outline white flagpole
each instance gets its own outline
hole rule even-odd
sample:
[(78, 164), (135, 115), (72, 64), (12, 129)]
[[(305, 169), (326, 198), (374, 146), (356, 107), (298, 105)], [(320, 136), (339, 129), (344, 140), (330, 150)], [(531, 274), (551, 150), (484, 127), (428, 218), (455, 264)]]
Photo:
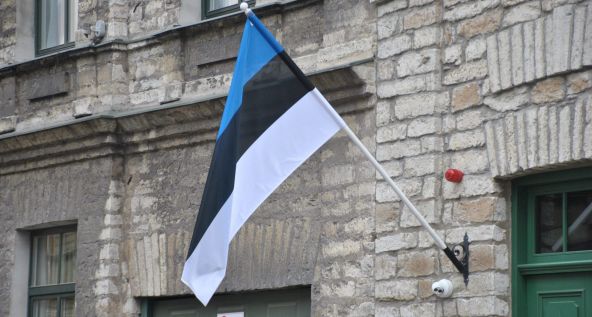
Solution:
[[(431, 226), (424, 217), (411, 202), (391, 178), (386, 171), (355, 134), (319, 91), (315, 87), (314, 92), (315, 96), (319, 99), (325, 108), (347, 134), (350, 139), (362, 152), (389, 185), (397, 194), (420, 223), (428, 232), (437, 245), (447, 256), (457, 269), (460, 272), (465, 276), (465, 284), (468, 283), (468, 264), (464, 264), (460, 262), (453, 252)], [(241, 2), (240, 8), (249, 18), (253, 13), (246, 2)]]

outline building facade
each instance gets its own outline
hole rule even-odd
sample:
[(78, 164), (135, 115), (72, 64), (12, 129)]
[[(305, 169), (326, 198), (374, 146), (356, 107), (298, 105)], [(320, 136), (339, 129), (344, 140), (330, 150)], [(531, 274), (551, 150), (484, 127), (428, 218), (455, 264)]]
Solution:
[[(256, 13), (434, 227), (450, 246), (460, 243), (466, 231), (470, 239), (470, 279), (468, 286), (395, 194), (342, 132), (337, 135), (291, 176), (254, 214), (232, 242), (227, 275), (209, 308), (202, 308), (179, 280), (200, 201), (245, 19), (237, 10), (238, 1), (160, 0), (1, 0), (0, 5), (0, 275), (0, 316), (215, 316), (219, 313), (245, 312), (247, 316), (541, 316), (589, 316), (592, 312), (592, 54), (592, 0), (256, 0), (251, 3)], [(446, 277), (456, 287), (450, 298), (441, 299), (432, 294), (431, 284)], [(461, 183), (447, 182), (442, 175), (450, 167), (465, 172)]]

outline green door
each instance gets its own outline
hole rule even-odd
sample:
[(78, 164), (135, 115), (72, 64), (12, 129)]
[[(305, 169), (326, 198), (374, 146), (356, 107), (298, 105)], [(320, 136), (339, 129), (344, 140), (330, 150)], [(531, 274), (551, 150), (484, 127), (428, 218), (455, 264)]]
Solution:
[(567, 172), (543, 174), (513, 182), (513, 222), (512, 226), (513, 270), (513, 316), (542, 317), (592, 317), (592, 169), (586, 168)]
[(147, 317), (243, 317), (309, 317), (311, 312), (310, 296), (311, 288), (300, 288), (296, 289), (245, 293), (240, 294), (218, 295), (214, 296), (206, 308), (194, 297), (178, 299), (156, 300), (150, 302)]

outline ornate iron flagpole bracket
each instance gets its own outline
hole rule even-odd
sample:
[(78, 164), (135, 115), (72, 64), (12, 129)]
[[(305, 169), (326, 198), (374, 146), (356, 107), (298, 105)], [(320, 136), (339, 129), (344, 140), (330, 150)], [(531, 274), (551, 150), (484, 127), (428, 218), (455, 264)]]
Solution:
[(449, 259), (454, 265), (459, 272), (463, 275), (465, 286), (469, 285), (468, 284), (469, 278), (469, 257), (470, 253), (469, 248), (470, 243), (469, 238), (466, 232), (464, 236), (463, 242), (454, 246), (452, 251), (448, 248), (443, 250)]

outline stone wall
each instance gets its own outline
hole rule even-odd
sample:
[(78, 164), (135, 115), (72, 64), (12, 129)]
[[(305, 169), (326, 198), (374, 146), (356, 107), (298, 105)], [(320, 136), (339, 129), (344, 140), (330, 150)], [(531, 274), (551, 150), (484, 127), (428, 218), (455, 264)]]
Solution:
[[(479, 1), (411, 1), (377, 1), (378, 20), (377, 79), (377, 156), (430, 222), (449, 244), (459, 243), (465, 230), (471, 239), (471, 277), (468, 287), (464, 286), (459, 275), (454, 272), (448, 260), (435, 250), (431, 240), (384, 182), (378, 182), (376, 192), (376, 284), (377, 316), (508, 316), (511, 309), (509, 259), (509, 185), (496, 178), (510, 178), (544, 169), (575, 167), (590, 161), (592, 146), (590, 135), (590, 72), (587, 68), (591, 42), (587, 35), (591, 4), (587, 1)], [(440, 277), (450, 277), (457, 288), (451, 299), (435, 300), (429, 289), (432, 282)], [(459, 168), (467, 174), (459, 185), (441, 180), (446, 168)]]

